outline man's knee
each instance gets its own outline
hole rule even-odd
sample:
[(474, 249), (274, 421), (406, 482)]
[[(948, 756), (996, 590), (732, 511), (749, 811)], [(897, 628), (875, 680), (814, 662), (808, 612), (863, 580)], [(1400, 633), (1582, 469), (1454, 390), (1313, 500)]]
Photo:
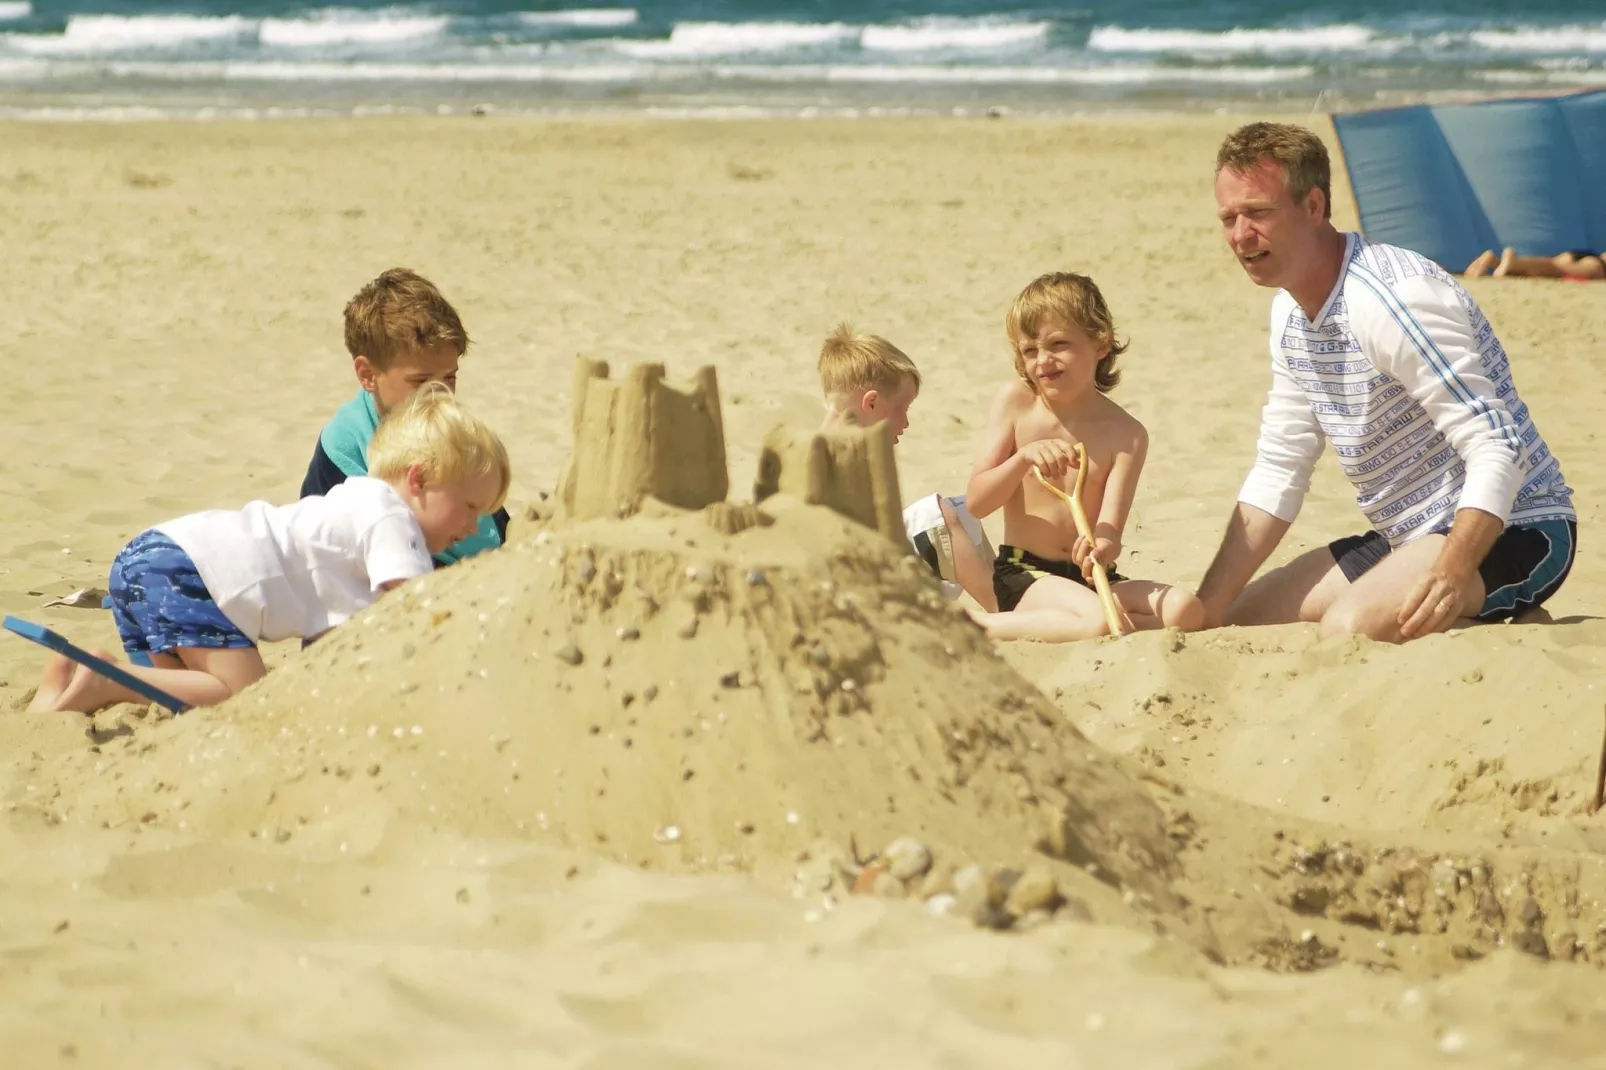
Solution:
[(1320, 618), (1320, 633), (1323, 638), (1338, 636), (1362, 636), (1380, 642), (1397, 643), (1401, 641), (1395, 611), (1382, 606), (1369, 605), (1357, 599), (1340, 598)]

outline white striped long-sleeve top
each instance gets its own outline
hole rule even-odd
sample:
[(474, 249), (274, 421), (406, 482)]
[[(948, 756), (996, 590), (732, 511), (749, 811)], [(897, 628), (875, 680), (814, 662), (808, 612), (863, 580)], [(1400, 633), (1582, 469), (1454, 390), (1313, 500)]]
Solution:
[(1351, 232), (1341, 277), (1313, 322), (1286, 291), (1278, 291), (1271, 311), (1272, 386), (1263, 413), (1256, 460), (1238, 499), (1290, 522), (1297, 516), (1325, 441), (1329, 440), (1372, 528), (1396, 547), (1421, 534), (1447, 531), (1458, 508), (1477, 508), (1510, 523), (1576, 518), (1570, 489), (1515, 386), (1508, 357), (1484, 315), (1464, 288), (1437, 264), (1408, 250), (1372, 242)]

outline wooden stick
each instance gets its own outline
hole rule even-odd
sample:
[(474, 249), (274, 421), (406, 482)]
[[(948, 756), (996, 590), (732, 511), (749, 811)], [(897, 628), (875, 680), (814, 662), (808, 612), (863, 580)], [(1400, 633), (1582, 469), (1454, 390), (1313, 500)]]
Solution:
[[(1087, 457), (1084, 445), (1078, 442), (1074, 446), (1078, 459), (1077, 476), (1072, 493), (1068, 495), (1060, 488), (1047, 480), (1034, 465), (1033, 472), (1040, 483), (1067, 504), (1078, 532), (1088, 543), (1091, 551), (1094, 541), (1092, 531), (1082, 504), (1082, 491), (1087, 468)], [(1099, 597), (1110, 634), (1118, 636), (1123, 634), (1120, 615), (1111, 591), (1104, 567), (1094, 555), (1092, 568), (1095, 589)]]
[(1599, 812), (1606, 803), (1606, 737), (1603, 737), (1602, 748), (1597, 768), (1596, 787), (1593, 813)]

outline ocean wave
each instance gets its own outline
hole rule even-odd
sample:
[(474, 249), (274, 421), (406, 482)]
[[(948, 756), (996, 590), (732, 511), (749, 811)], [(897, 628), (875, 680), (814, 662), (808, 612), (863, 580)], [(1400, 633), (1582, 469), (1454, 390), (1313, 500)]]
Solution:
[(1507, 30), (1474, 31), (1467, 36), (1475, 44), (1488, 50), (1530, 53), (1606, 53), (1606, 24), (1587, 27), (1574, 26), (1545, 29), (1516, 28)]
[(981, 50), (1005, 48), (1046, 40), (1051, 24), (1042, 21), (1030, 22), (1011, 21), (999, 18), (958, 18), (934, 16), (900, 24), (866, 26), (860, 34), (859, 45), (867, 51), (909, 52), (951, 50)]
[(384, 44), (434, 37), (444, 32), (449, 24), (446, 16), (426, 16), (400, 10), (382, 11), (362, 11), (346, 9), (324, 9), (300, 18), (264, 18), (257, 33), (261, 44), (272, 47), (295, 48), (322, 47), (346, 44)]
[(0, 21), (20, 20), (29, 17), (32, 13), (31, 4), (25, 0), (0, 0)]
[(1182, 84), (1263, 85), (1304, 81), (1314, 74), (1313, 66), (1292, 66), (1187, 68), (1152, 64), (1112, 64), (1082, 67), (843, 64), (667, 66), (643, 62), (557, 65), (457, 64), (253, 60), (176, 62), (120, 61), (92, 64), (81, 61), (74, 66), (117, 78), (175, 82), (332, 83), (434, 83), (671, 84), (705, 80), (767, 84), (908, 85), (1097, 85), (1120, 86)]
[(858, 36), (859, 29), (842, 23), (751, 22), (737, 23), (683, 22), (674, 25), (667, 40), (645, 41), (620, 40), (611, 42), (616, 51), (632, 57), (646, 59), (684, 59), (782, 51), (831, 45), (851, 41)]
[(61, 35), (6, 34), (6, 43), (17, 51), (37, 55), (91, 54), (123, 50), (177, 48), (195, 44), (237, 41), (255, 36), (257, 21), (239, 16), (218, 16), (155, 15), (137, 16), (97, 15), (70, 15)]
[(1087, 46), (1090, 51), (1120, 53), (1183, 54), (1213, 53), (1222, 54), (1289, 53), (1303, 54), (1336, 51), (1374, 50), (1392, 43), (1368, 27), (1350, 24), (1339, 24), (1296, 29), (1270, 29), (1236, 28), (1220, 32), (1148, 29), (1128, 29), (1116, 26), (1098, 26), (1091, 32)]
[(630, 8), (598, 8), (535, 12), (520, 12), (517, 17), (522, 24), (533, 26), (552, 26), (586, 28), (604, 28), (634, 25), (639, 21), (639, 12)]

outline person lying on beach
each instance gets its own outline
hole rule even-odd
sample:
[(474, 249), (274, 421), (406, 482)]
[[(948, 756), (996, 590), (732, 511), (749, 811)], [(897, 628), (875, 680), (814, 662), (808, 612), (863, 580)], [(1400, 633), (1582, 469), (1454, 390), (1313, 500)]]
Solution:
[[(1250, 123), (1230, 133), (1218, 149), (1214, 185), (1222, 236), (1252, 283), (1277, 290), (1270, 307), (1270, 377), (1254, 464), (1246, 475), (1220, 544), (1198, 590), (1211, 626), (1317, 622), (1323, 635), (1360, 635), (1394, 644), (1445, 630), (1458, 620), (1503, 621), (1539, 608), (1561, 587), (1575, 560), (1578, 513), (1560, 465), (1515, 384), (1510, 356), (1471, 294), (1439, 265), (1417, 253), (1337, 230), (1331, 221), (1330, 158), (1320, 137), (1293, 124)], [(1260, 576), (1255, 576), (1299, 515), (1318, 459), (1329, 440), (1369, 527), (1315, 548)]]
[[(151, 666), (127, 666), (131, 674), (194, 707), (220, 704), (266, 674), (258, 643), (319, 636), (371, 604), (385, 591), (434, 569), (431, 555), (475, 531), (481, 517), (503, 504), (511, 478), (506, 449), (492, 430), (461, 407), (446, 386), (432, 382), (382, 421), (367, 452), (370, 475), (349, 478), (329, 491), (282, 507), (256, 500), (239, 509), (203, 511), (157, 525), (133, 538), (113, 560), (108, 585), (113, 617), (126, 653), (148, 655)], [(70, 710), (90, 714), (115, 703), (143, 700), (120, 685), (60, 655), (50, 657), (29, 711)]]
[[(458, 314), (433, 283), (407, 268), (391, 268), (367, 284), (348, 302), (344, 310), (344, 338), (360, 388), (356, 396), (336, 411), (321, 433), (302, 485), (301, 496), (323, 495), (349, 477), (367, 475), (369, 442), (384, 415), (405, 403), (424, 383), (439, 382), (455, 392), (461, 359), (471, 343)], [(442, 566), (503, 545), (510, 517), (500, 508), (481, 519), (474, 533), (433, 555), (437, 564)]]
[[(1113, 319), (1094, 281), (1079, 274), (1057, 273), (1040, 276), (1017, 296), (1005, 319), (1018, 378), (996, 394), (968, 487), (967, 501), (978, 518), (1004, 508), (1004, 544), (999, 547), (992, 578), (999, 612), (977, 618), (994, 638), (1070, 641), (1106, 634), (1109, 628), (1091, 578), (1095, 562), (1108, 570), (1111, 592), (1124, 617), (1123, 630), (1172, 626), (1192, 630), (1203, 623), (1203, 609), (1191, 591), (1155, 582), (1125, 579), (1114, 571), (1149, 443), (1145, 427), (1107, 396), (1121, 378), (1115, 362), (1127, 346), (1116, 341)], [(1080, 536), (1063, 500), (1037, 481), (1039, 476), (1066, 491), (1077, 462), (1074, 443), (1085, 447), (1084, 506), (1092, 527), (1092, 542)]]
[(1463, 274), (1467, 277), (1541, 277), (1595, 280), (1606, 278), (1606, 263), (1602, 259), (1600, 251), (1588, 250), (1565, 251), (1550, 257), (1538, 256), (1517, 256), (1513, 247), (1506, 247), (1498, 256), (1491, 250), (1484, 251), (1468, 265)]
[[(867, 427), (885, 422), (890, 425), (895, 443), (909, 426), (908, 412), (920, 389), (921, 377), (912, 360), (883, 337), (858, 333), (844, 323), (824, 341), (817, 367), (826, 404), (825, 429), (840, 425)], [(965, 498), (931, 494), (909, 505), (903, 512), (906, 531), (915, 548), (953, 599), (964, 591), (988, 611), (997, 608), (991, 580), (994, 552), (981, 526), (966, 508)]]

